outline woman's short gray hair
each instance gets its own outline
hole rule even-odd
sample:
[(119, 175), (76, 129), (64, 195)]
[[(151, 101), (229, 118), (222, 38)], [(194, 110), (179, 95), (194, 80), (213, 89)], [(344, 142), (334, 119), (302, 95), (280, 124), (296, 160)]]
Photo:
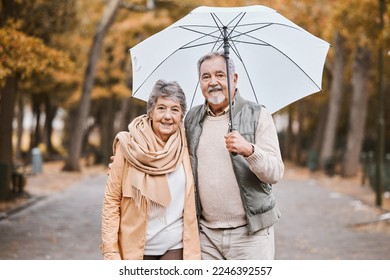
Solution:
[[(217, 57), (222, 57), (225, 61), (225, 56), (224, 51), (212, 51), (201, 57), (198, 61), (197, 65), (198, 73), (198, 77), (200, 77), (200, 69), (203, 62), (210, 59)], [(235, 65), (233, 59), (229, 58), (229, 63), (230, 75), (233, 75), (235, 72)]]
[(186, 98), (183, 90), (179, 84), (175, 81), (167, 82), (160, 79), (155, 84), (149, 97), (147, 104), (147, 115), (150, 116), (150, 114), (155, 107), (159, 97), (169, 98), (175, 102), (179, 103), (182, 111), (182, 119), (186, 112), (187, 107), (186, 102)]

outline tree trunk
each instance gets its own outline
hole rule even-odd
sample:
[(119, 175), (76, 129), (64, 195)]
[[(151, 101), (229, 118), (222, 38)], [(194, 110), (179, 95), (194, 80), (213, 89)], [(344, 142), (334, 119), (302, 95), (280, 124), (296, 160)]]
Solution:
[(292, 127), (293, 123), (293, 106), (288, 106), (288, 124), (285, 132), (283, 145), (284, 149), (283, 148), (284, 151), (283, 158), (287, 160), (291, 160), (292, 158), (292, 153), (294, 144), (293, 139), (294, 138), (293, 135)]
[(1, 3), (0, 8), (1, 6), (0, 13), (1, 11), (0, 18), (0, 27), (4, 26), (7, 22), (7, 19), (14, 16), (15, 14), (15, 0), (1, 0)]
[(308, 166), (311, 171), (315, 171), (318, 169), (319, 163), (319, 154), (320, 148), (323, 142), (324, 133), (324, 129), (325, 125), (327, 108), (326, 104), (320, 108), (319, 113), (318, 120), (315, 133), (314, 135), (314, 139), (311, 145), (310, 149), (308, 153)]
[(303, 164), (303, 158), (302, 151), (304, 150), (302, 146), (303, 144), (304, 125), (304, 121), (306, 113), (306, 109), (305, 102), (306, 101), (302, 100), (297, 103), (298, 107), (298, 116), (297, 114), (298, 122), (298, 130), (295, 137), (295, 156), (296, 162), (299, 166)]
[(8, 198), (11, 192), (10, 183), (11, 174), (13, 166), (12, 147), (12, 123), (17, 93), (17, 80), (15, 76), (11, 76), (6, 79), (5, 87), (1, 88), (0, 89), (0, 158), (0, 200), (4, 200)]
[(111, 25), (114, 19), (119, 6), (120, 0), (110, 0), (98, 25), (89, 54), (88, 63), (85, 73), (84, 82), (82, 90), (82, 94), (77, 113), (76, 121), (72, 126), (72, 134), (70, 139), (69, 154), (63, 169), (66, 171), (80, 171), (80, 164), (79, 160), (81, 156), (82, 143), (86, 125), (86, 120), (89, 114), (90, 106), (91, 92), (94, 82), (98, 60), (101, 48), (102, 48), (104, 36)]
[(32, 94), (31, 98), (32, 104), (32, 109), (33, 119), (35, 123), (36, 124), (32, 123), (32, 125), (30, 133), (30, 150), (38, 146), (41, 142), (42, 137), (41, 136), (41, 129), (40, 125), (41, 119), (41, 96), (38, 94)]
[(369, 74), (371, 63), (371, 56), (368, 47), (358, 47), (353, 63), (352, 84), (353, 91), (351, 109), (349, 119), (349, 129), (347, 139), (347, 144), (346, 151), (344, 155), (342, 171), (342, 175), (346, 177), (356, 176), (359, 166), (359, 158), (364, 137), (364, 133), (366, 120), (368, 93)]
[(17, 117), (17, 136), (16, 149), (15, 153), (18, 160), (22, 159), (22, 143), (23, 135), (24, 127), (23, 129), (24, 111), (24, 99), (20, 91), (17, 95), (18, 112)]
[[(17, 79), (15, 76), (11, 76), (6, 79), (4, 87), (0, 88), (0, 165), (0, 200), (4, 200), (8, 198), (11, 192), (10, 185), (11, 172), (13, 164), (12, 155), (12, 125), (16, 96)], [(7, 22), (8, 18), (14, 16), (15, 12), (15, 0), (1, 0), (0, 19), (0, 27), (4, 26)]]
[(51, 100), (51, 96), (47, 93), (44, 98), (45, 108), (45, 117), (46, 115), (44, 127), (45, 128), (44, 135), (44, 141), (46, 145), (47, 153), (49, 158), (51, 158), (56, 155), (56, 151), (55, 151), (52, 143), (53, 125), (53, 121), (55, 117), (57, 111), (57, 107), (52, 104)]
[(332, 79), (330, 91), (327, 118), (325, 128), (324, 136), (324, 140), (322, 145), (319, 164), (322, 168), (326, 162), (333, 160), (336, 134), (343, 90), (343, 73), (345, 61), (344, 54), (343, 45), (344, 39), (338, 32), (335, 34), (334, 57), (332, 72), (333, 79)]
[(102, 128), (100, 129), (101, 133), (101, 140), (102, 162), (105, 166), (110, 163), (110, 157), (112, 154), (112, 146), (114, 135), (113, 136), (114, 126), (113, 128), (114, 120), (114, 114), (115, 98), (112, 96), (104, 100), (104, 112), (102, 115)]

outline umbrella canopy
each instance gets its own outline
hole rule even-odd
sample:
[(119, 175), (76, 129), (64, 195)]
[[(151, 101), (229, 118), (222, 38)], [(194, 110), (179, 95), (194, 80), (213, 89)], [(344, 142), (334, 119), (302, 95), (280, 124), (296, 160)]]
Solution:
[(293, 102), (310, 94), (321, 91), (322, 77), (325, 60), (330, 44), (318, 38), (287, 19), (274, 10), (264, 6), (256, 5), (241, 7), (201, 7), (197, 8), (183, 18), (161, 31), (143, 41), (130, 49), (133, 71), (133, 96), (143, 100), (147, 100), (154, 84), (158, 79), (175, 80), (181, 85), (187, 97), (188, 107), (204, 103), (204, 98), (198, 86), (198, 75), (197, 62), (200, 57), (211, 51), (228, 49), (229, 58), (234, 60), (238, 77), (237, 87), (240, 91), (240, 95), (246, 99), (266, 106), (269, 112), (273, 113)]

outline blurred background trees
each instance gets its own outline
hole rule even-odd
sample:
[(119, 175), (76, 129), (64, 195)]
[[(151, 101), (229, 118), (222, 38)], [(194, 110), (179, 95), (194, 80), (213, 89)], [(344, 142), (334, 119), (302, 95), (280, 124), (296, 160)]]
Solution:
[[(98, 1), (76, 0), (59, 1), (41, 0), (1, 0), (0, 9), (0, 162), (4, 179), (0, 177), (0, 199), (7, 199), (11, 194), (12, 172), (18, 164), (31, 165), (31, 149), (39, 146), (45, 161), (62, 160), (66, 171), (80, 171), (84, 164), (108, 164), (112, 149), (112, 140), (117, 132), (126, 129), (129, 122), (136, 116), (145, 112), (145, 102), (130, 98), (132, 87), (131, 61), (128, 50), (139, 42), (169, 25), (200, 5), (217, 6), (265, 5), (277, 10), (282, 14), (315, 35), (331, 43), (324, 71), (323, 92), (315, 94), (296, 102), (274, 114), (284, 159), (320, 172), (349, 177), (358, 175), (363, 171), (370, 174), (371, 184), (375, 189), (379, 178), (373, 173), (379, 162), (383, 162), (383, 180), (389, 180), (390, 166), (386, 165), (385, 154), (390, 152), (390, 113), (382, 109), (389, 107), (389, 55), (390, 50), (388, 16), (385, 0), (227, 0), (202, 1), (192, 0), (102, 0)], [(384, 181), (384, 189), (388, 188), (390, 182)]]

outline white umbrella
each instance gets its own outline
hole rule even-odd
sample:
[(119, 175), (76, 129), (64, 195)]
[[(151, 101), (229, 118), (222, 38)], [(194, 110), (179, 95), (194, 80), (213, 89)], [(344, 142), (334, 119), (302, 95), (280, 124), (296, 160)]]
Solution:
[(197, 61), (203, 55), (211, 51), (224, 50), (226, 58), (234, 60), (238, 77), (237, 87), (241, 96), (248, 100), (265, 105), (268, 110), (273, 113), (295, 101), (313, 93), (321, 91), (322, 77), (325, 60), (329, 47), (328, 43), (306, 31), (272, 9), (264, 6), (257, 5), (241, 7), (207, 7), (203, 6), (195, 9), (186, 16), (163, 30), (148, 38), (130, 49), (133, 71), (133, 97), (147, 100), (154, 84), (158, 79), (175, 80), (181, 85), (187, 97), (189, 107), (205, 102), (198, 85)]

